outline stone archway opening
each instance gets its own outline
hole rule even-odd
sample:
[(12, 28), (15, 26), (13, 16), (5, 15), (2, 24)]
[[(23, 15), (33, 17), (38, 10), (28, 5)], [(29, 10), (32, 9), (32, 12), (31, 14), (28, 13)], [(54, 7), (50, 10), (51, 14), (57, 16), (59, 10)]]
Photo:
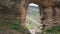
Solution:
[(34, 3), (30, 3), (28, 6), (27, 14), (26, 19), (26, 26), (31, 33), (32, 34), (37, 34), (35, 33), (39, 31), (40, 33), (40, 24), (41, 26), (40, 19), (40, 11), (39, 13), (40, 9), (39, 11), (39, 5), (38, 5)]

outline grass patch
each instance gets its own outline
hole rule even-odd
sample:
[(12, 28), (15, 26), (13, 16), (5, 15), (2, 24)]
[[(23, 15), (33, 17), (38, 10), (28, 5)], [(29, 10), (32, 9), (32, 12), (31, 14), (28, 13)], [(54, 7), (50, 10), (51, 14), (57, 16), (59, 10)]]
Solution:
[(8, 24), (9, 29), (15, 29), (15, 30), (19, 29), (20, 25), (18, 21), (13, 21), (9, 23)]
[(60, 25), (53, 27), (50, 29), (46, 30), (47, 33), (52, 34), (60, 34)]
[(1, 27), (4, 25), (7, 25), (8, 28), (12, 30), (16, 30), (20, 32), (24, 31), (22, 30), (24, 29), (20, 26), (20, 22), (16, 20), (13, 20), (5, 22), (6, 21), (0, 20), (0, 32), (4, 31), (3, 30)]
[(1, 26), (0, 29), (0, 33), (4, 31), (3, 30)]
[(0, 21), (0, 33), (4, 31), (3, 30), (2, 27), (4, 22), (1, 20)]
[(20, 22), (18, 21), (13, 21), (9, 23), (8, 24), (8, 28), (14, 30), (20, 31), (21, 32), (23, 30), (21, 26), (20, 27)]

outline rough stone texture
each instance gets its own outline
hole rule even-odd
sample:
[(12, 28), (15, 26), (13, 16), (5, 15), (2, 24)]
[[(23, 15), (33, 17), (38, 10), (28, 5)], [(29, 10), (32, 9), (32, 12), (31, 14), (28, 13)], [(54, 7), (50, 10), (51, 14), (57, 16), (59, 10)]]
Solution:
[[(22, 27), (23, 27), (25, 32), (23, 33), (28, 34), (30, 34), (25, 31), (28, 31), (26, 27), (25, 21), (26, 19), (26, 15), (28, 7), (28, 6), (30, 3), (34, 3), (39, 5), (40, 10), (41, 20), (40, 18), (41, 22), (39, 22), (43, 24), (44, 31), (45, 30), (57, 25), (58, 24), (60, 24), (60, 11), (59, 13), (60, 9), (60, 4), (59, 6), (60, 1), (56, 0), (21, 0), (18, 8), (16, 9), (18, 9), (17, 14), (18, 12), (18, 17), (16, 17), (16, 13), (15, 15), (16, 12), (15, 11), (11, 12), (11, 11), (7, 9), (9, 12), (7, 12), (4, 14), (4, 12), (2, 12), (2, 14), (6, 15), (8, 15), (9, 17), (8, 18), (10, 17), (11, 19), (10, 15), (11, 16), (14, 15), (13, 18), (15, 17), (16, 18), (21, 21), (20, 22), (20, 23)], [(0, 15), (1, 13), (1, 12), (0, 10)], [(5, 10), (4, 9), (4, 11), (5, 11)], [(2, 16), (3, 15), (1, 15), (1, 16)], [(7, 34), (8, 34), (8, 33), (7, 32)]]

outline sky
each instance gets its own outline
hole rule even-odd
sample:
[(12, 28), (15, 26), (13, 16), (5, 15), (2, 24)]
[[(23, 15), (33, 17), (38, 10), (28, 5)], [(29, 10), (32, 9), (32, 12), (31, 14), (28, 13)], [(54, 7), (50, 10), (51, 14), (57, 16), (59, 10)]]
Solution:
[(37, 6), (39, 5), (32, 3), (28, 5), (31, 6), (36, 6), (39, 7)]

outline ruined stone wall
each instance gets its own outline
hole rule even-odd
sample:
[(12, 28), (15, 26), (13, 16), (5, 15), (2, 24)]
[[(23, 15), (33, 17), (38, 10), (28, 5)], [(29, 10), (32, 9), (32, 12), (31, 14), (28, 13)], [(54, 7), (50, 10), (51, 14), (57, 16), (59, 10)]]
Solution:
[[(26, 32), (27, 30), (28, 31), (26, 27), (25, 21), (26, 19), (26, 15), (29, 3), (35, 3), (39, 5), (40, 10), (41, 18), (40, 17), (41, 23), (42, 23), (45, 30), (57, 25), (60, 25), (60, 7), (59, 3), (60, 3), (59, 1), (45, 0), (36, 0), (38, 1), (34, 0), (21, 0), (19, 5), (17, 9), (17, 11), (16, 11), (11, 8), (10, 9), (4, 8), (6, 9), (2, 11), (2, 8), (0, 11), (0, 18), (5, 20), (8, 19), (8, 20), (12, 19), (10, 20), (17, 19), (19, 20), (21, 25), (24, 29), (25, 33), (24, 31), (25, 34), (29, 34), (27, 33)], [(26, 31), (25, 31), (25, 30), (26, 30)]]

